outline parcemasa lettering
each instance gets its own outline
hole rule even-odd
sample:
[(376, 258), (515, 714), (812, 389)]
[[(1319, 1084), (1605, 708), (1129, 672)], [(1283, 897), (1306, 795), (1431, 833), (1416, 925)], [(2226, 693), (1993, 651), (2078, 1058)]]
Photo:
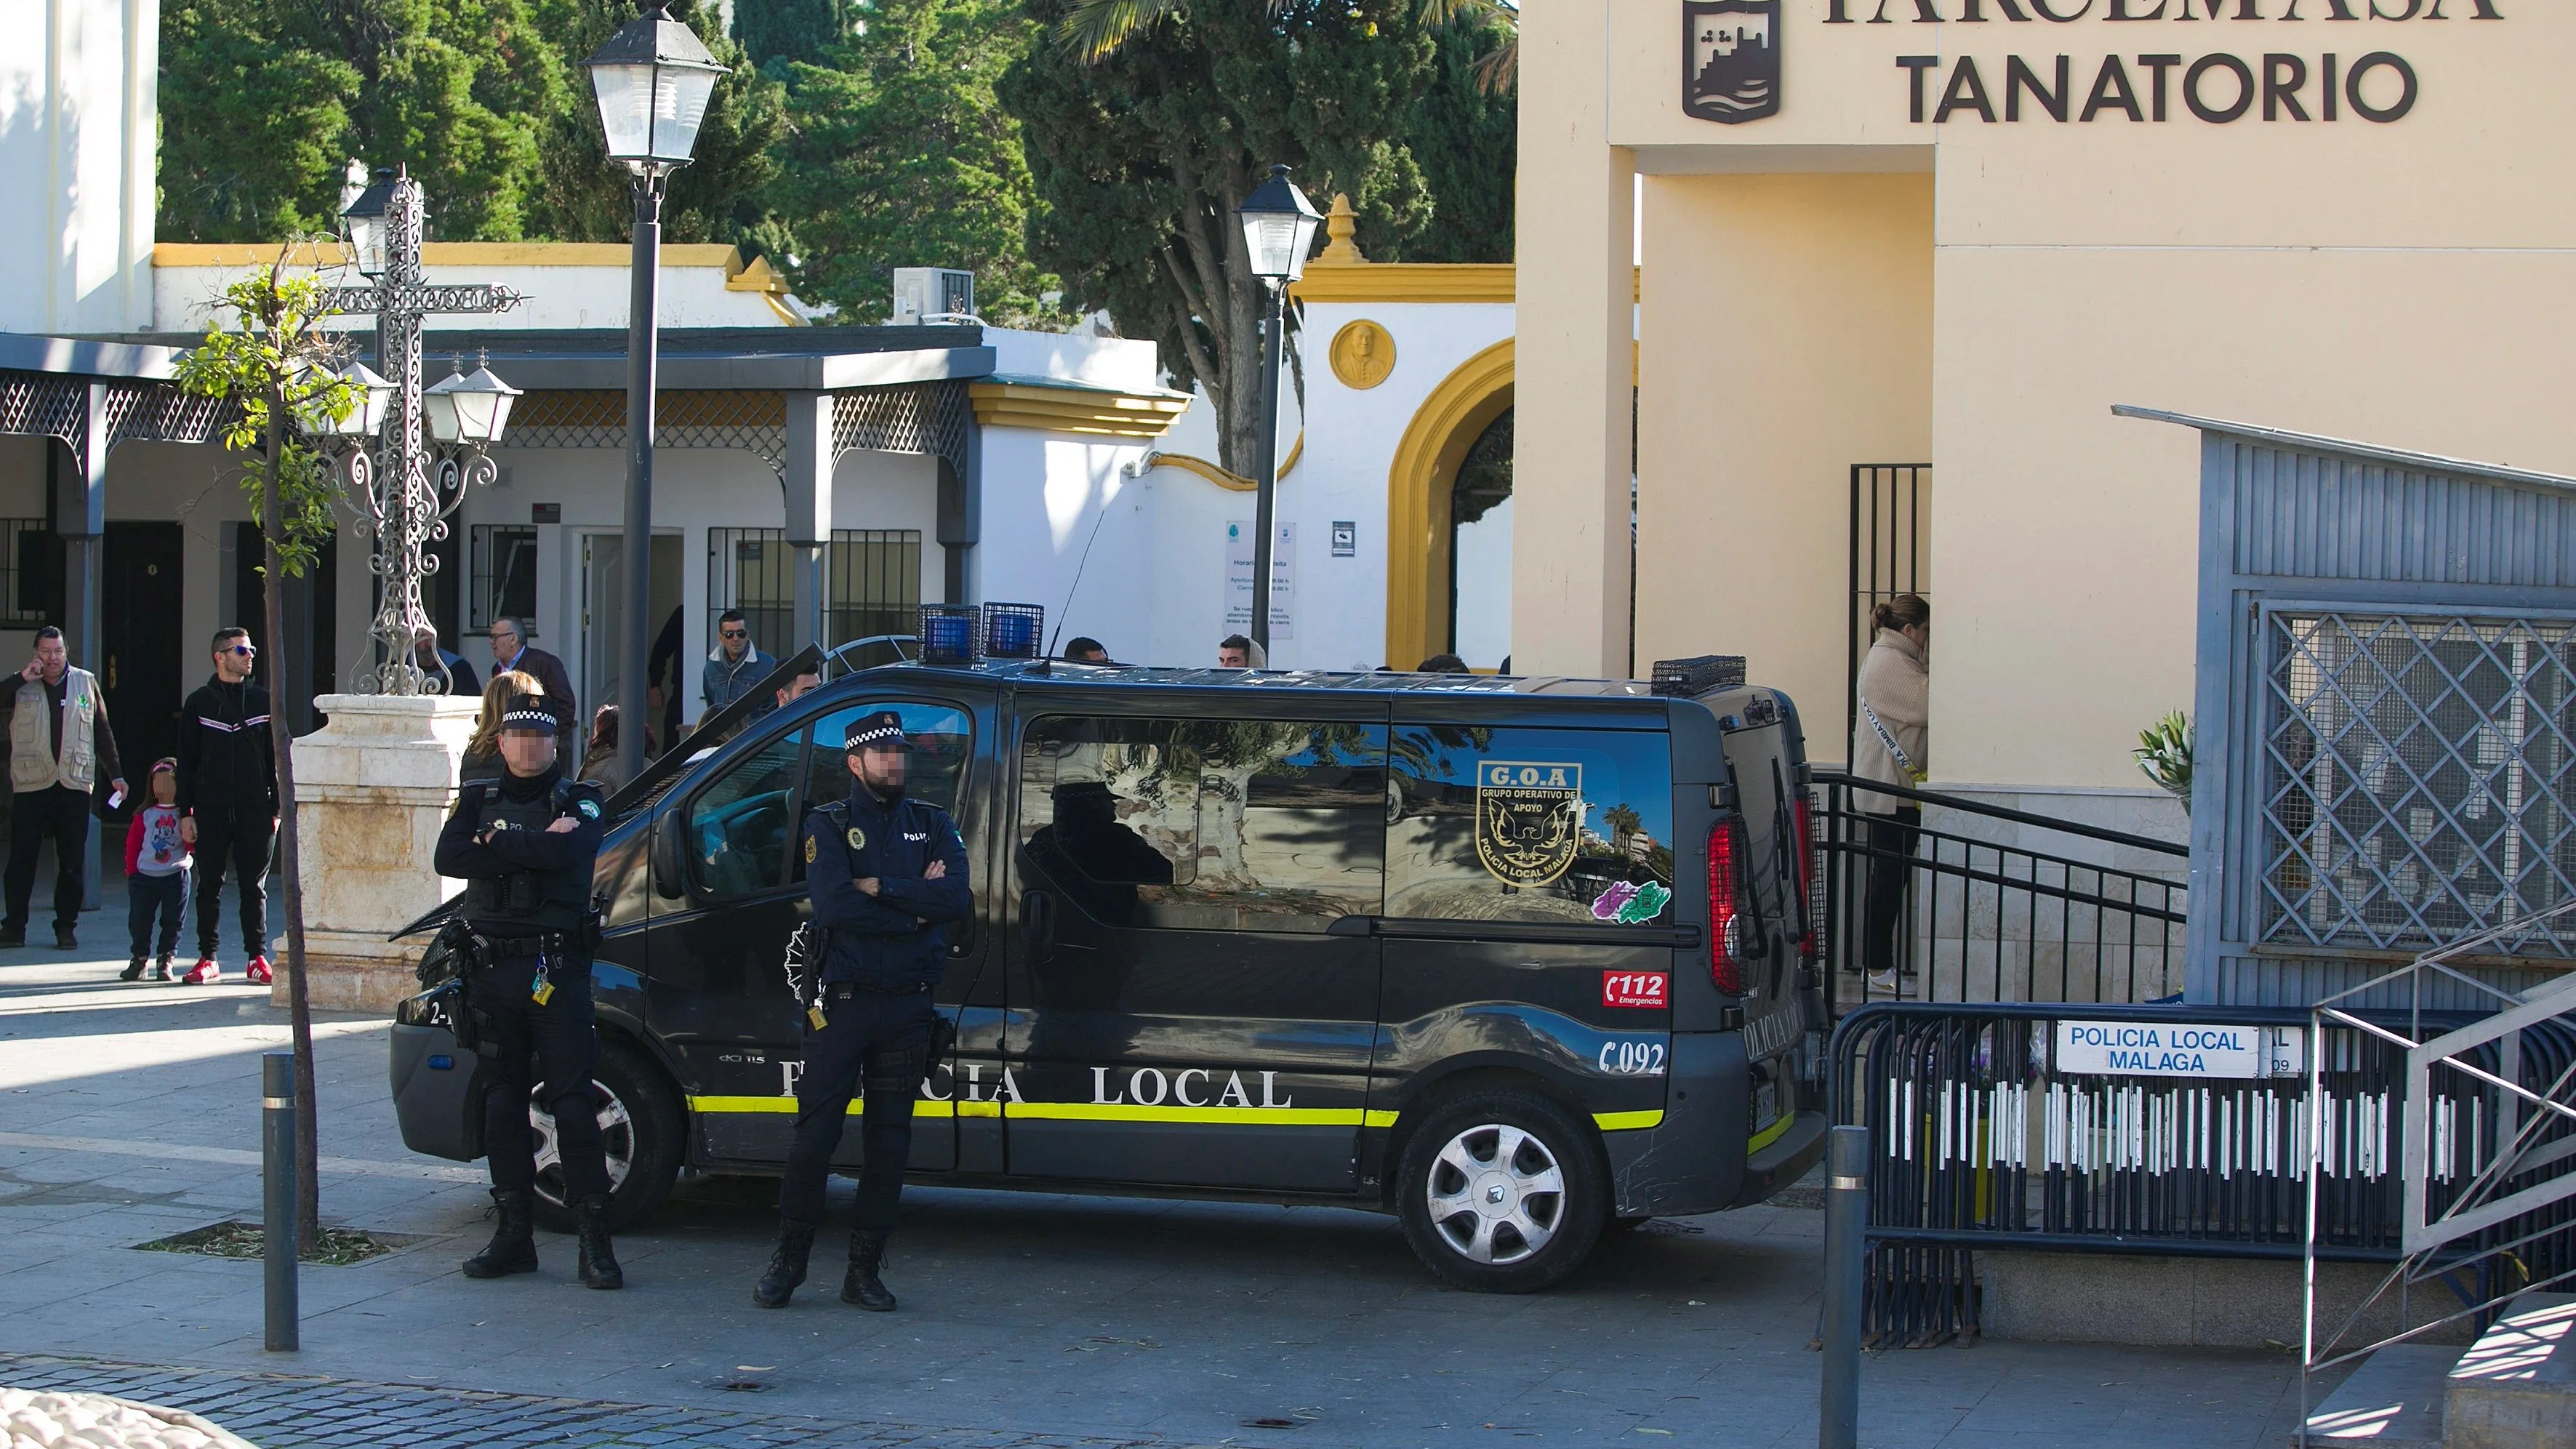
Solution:
[(2044, 117), (2052, 123), (2091, 124), (2113, 119), (2143, 124), (2169, 123), (2183, 115), (2220, 126), (2255, 117), (2266, 123), (2338, 123), (2348, 115), (2387, 125), (2407, 117), (2422, 97), (2421, 79), (2411, 63), (2393, 52), (2375, 51), (2347, 61), (2339, 52), (2309, 55), (2272, 52), (2249, 58), (2221, 51), (2190, 57), (2174, 52), (2103, 56), (2088, 85), (2078, 86), (2082, 72), (2069, 54), (2034, 60), (2015, 54), (1996, 62), (1962, 54), (1944, 73), (1942, 56), (1898, 56), (1895, 64), (1908, 73), (1910, 122), (2015, 124)]
[(2071, 23), (2093, 17), (2108, 22), (2303, 22), (2432, 22), (2459, 18), (2489, 21), (2503, 20), (2499, 0), (1829, 0), (1825, 24)]

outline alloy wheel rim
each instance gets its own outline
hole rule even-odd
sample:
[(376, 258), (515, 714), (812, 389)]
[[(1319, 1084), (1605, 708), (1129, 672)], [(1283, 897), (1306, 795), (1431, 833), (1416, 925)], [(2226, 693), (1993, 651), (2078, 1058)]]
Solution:
[[(596, 1117), (604, 1148), (611, 1195), (621, 1187), (632, 1170), (636, 1147), (634, 1122), (624, 1103), (608, 1086), (595, 1080), (592, 1085), (597, 1106)], [(535, 1140), (536, 1190), (545, 1200), (558, 1205), (569, 1205), (554, 1116), (539, 1103), (532, 1088), (529, 1116)]]
[(1526, 1129), (1493, 1122), (1466, 1129), (1453, 1136), (1435, 1157), (1426, 1186), (1426, 1204), (1431, 1225), (1445, 1245), (1468, 1261), (1499, 1267), (1523, 1262), (1543, 1251), (1562, 1226), (1566, 1206), (1563, 1169), (1545, 1143)]

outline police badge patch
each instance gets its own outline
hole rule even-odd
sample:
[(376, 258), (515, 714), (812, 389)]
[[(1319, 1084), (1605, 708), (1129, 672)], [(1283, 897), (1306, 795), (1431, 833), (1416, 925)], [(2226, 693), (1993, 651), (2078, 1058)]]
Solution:
[(865, 850), (866, 838), (863, 831), (857, 827), (853, 826), (846, 831), (845, 839), (849, 849), (853, 851)]
[(809, 834), (805, 839), (804, 848), (804, 859), (809, 866), (816, 861), (818, 849), (817, 840), (813, 835)]
[(1780, 0), (1684, 0), (1683, 109), (1697, 119), (1734, 125), (1778, 114), (1782, 89)]
[(1487, 762), (1478, 767), (1476, 808), (1476, 845), (1480, 861), (1495, 878), (1520, 888), (1550, 885), (1563, 875), (1577, 857), (1585, 808), (1582, 796), (1582, 767), (1578, 764)]

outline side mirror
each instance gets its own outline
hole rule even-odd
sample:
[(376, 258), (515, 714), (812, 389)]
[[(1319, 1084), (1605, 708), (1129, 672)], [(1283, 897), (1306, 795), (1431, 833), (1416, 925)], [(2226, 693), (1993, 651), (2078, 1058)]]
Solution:
[(681, 900), (687, 895), (681, 841), (686, 829), (675, 813), (667, 812), (653, 822), (649, 855), (651, 876), (656, 894), (665, 900)]

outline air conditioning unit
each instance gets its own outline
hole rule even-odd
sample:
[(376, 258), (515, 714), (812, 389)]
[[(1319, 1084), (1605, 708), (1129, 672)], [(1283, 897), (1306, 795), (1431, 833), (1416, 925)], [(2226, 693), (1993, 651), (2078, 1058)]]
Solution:
[(896, 325), (947, 325), (975, 313), (974, 273), (960, 269), (917, 267), (894, 269), (892, 322)]

